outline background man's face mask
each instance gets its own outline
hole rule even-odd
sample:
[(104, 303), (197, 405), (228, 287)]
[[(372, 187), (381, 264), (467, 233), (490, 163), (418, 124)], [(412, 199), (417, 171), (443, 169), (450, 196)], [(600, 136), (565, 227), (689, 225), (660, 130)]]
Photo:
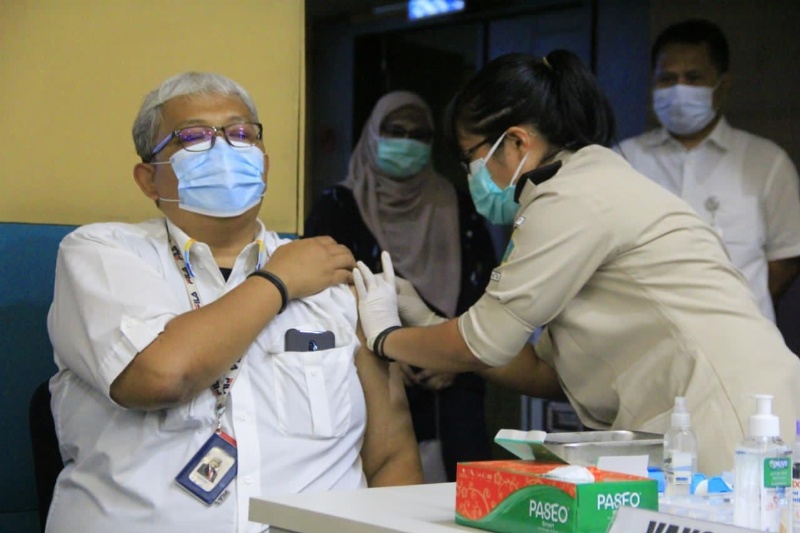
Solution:
[(491, 148), (485, 157), (470, 162), (469, 169), (468, 183), (471, 197), (478, 213), (485, 217), (493, 224), (510, 224), (513, 220), (519, 206), (514, 199), (515, 183), (527, 158), (528, 154), (523, 157), (507, 187), (501, 190), (492, 179), (486, 164), (505, 137), (504, 132)]
[(670, 87), (653, 90), (653, 109), (661, 124), (669, 131), (678, 135), (688, 135), (698, 132), (706, 126), (714, 119), (716, 112), (713, 106), (713, 91), (719, 86), (719, 82), (715, 87), (697, 86), (692, 86), (677, 84)]
[(377, 166), (381, 172), (395, 178), (411, 177), (421, 171), (430, 159), (432, 145), (412, 139), (400, 138), (378, 137)]
[(171, 156), (170, 161), (178, 181), (178, 199), (158, 198), (162, 201), (177, 202), (181, 209), (205, 215), (219, 217), (231, 217), (239, 215), (258, 204), (266, 189), (262, 176), (264, 172), (264, 154), (256, 145), (243, 148), (233, 148), (223, 140), (218, 140), (210, 150), (198, 152), (192, 152), (182, 149)]

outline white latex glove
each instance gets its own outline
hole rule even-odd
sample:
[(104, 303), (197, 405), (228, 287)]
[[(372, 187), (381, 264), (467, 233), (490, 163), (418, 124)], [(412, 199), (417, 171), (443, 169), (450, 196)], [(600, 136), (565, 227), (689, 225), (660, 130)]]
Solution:
[(400, 277), (396, 277), (395, 281), (397, 292), (398, 311), (404, 326), (430, 326), (442, 323), (447, 321), (447, 319), (438, 315), (429, 309), (410, 282)]
[(402, 326), (398, 313), (394, 271), (390, 256), (385, 250), (381, 255), (383, 273), (375, 275), (363, 262), (358, 261), (356, 267), (353, 271), (354, 282), (358, 296), (358, 308), (362, 329), (367, 340), (368, 347), (374, 351), (374, 343), (376, 338), (381, 332), (390, 327)]

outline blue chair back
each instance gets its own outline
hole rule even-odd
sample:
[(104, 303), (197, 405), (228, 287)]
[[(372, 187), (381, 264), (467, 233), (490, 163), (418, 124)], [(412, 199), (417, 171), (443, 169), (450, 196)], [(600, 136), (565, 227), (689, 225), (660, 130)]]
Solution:
[(37, 533), (40, 529), (37, 495), (28, 418), (30, 400), (38, 385), (56, 372), (46, 326), (46, 317), (53, 294), (55, 261), (59, 242), (75, 226), (0, 223), (0, 326), (0, 421), (2, 449), (7, 458), (3, 482), (0, 486), (0, 531), (15, 533)]

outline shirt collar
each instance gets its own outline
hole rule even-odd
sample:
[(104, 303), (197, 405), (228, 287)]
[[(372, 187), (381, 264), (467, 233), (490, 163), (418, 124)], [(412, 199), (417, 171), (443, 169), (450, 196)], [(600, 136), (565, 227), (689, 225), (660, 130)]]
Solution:
[(712, 142), (725, 151), (727, 151), (731, 148), (733, 139), (733, 129), (727, 122), (723, 115), (720, 119), (715, 127), (710, 134), (705, 140)]
[(562, 162), (560, 159), (556, 159), (555, 161), (546, 165), (537, 168), (523, 174), (516, 185), (514, 197), (514, 201), (518, 202), (526, 182), (529, 181), (538, 186), (554, 176), (562, 166)]
[(644, 139), (648, 147), (654, 147), (659, 146), (674, 140), (667, 131), (664, 127), (661, 127), (653, 131), (651, 135), (649, 135)]
[[(243, 258), (249, 270), (256, 270), (261, 268), (266, 261), (268, 255), (266, 245), (268, 236), (265, 228), (262, 222), (257, 218), (257, 226), (253, 242), (250, 243), (243, 248), (237, 259), (237, 263)], [(198, 245), (209, 249), (205, 243), (199, 242), (187, 235), (183, 230), (173, 223), (170, 219), (165, 218), (168, 232), (172, 237), (183, 255), (184, 261), (191, 275), (194, 275), (191, 265), (191, 253)], [(274, 243), (270, 240), (270, 249), (274, 249)]]
[[(711, 143), (725, 151), (729, 151), (732, 141), (733, 133), (733, 129), (727, 122), (723, 115), (719, 120), (714, 128), (710, 133), (700, 144)], [(664, 127), (660, 127), (649, 136), (645, 138), (645, 143), (650, 147), (655, 147), (671, 143), (669, 144), (681, 145), (678, 141), (672, 137)]]

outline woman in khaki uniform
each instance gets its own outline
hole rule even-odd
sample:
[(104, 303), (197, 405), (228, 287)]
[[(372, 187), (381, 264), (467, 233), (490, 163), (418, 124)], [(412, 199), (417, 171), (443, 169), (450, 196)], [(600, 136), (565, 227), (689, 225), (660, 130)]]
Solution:
[[(360, 317), (369, 344), (376, 354), (421, 367), (453, 371), (479, 371), (524, 393), (539, 397), (567, 396), (585, 425), (599, 429), (625, 429), (665, 433), (675, 396), (685, 396), (699, 443), (698, 470), (713, 475), (732, 468), (734, 448), (745, 436), (748, 417), (756, 411), (752, 393), (774, 394), (773, 412), (780, 417), (783, 438), (790, 441), (800, 410), (800, 360), (786, 347), (776, 327), (761, 315), (746, 280), (732, 265), (716, 233), (681, 200), (652, 183), (607, 147), (614, 137), (613, 113), (590, 73), (571, 52), (555, 51), (540, 59), (520, 54), (505, 55), (491, 62), (454, 97), (448, 123), (468, 171), (469, 188), (478, 211), (495, 223), (513, 223), (514, 231), (504, 257), (480, 300), (460, 317), (448, 321), (432, 316), (405, 282), (398, 282), (398, 298), (390, 258), (384, 256), (384, 274), (375, 275), (361, 263), (354, 273), (360, 300)], [(538, 326), (547, 326), (535, 348), (527, 340)]]

